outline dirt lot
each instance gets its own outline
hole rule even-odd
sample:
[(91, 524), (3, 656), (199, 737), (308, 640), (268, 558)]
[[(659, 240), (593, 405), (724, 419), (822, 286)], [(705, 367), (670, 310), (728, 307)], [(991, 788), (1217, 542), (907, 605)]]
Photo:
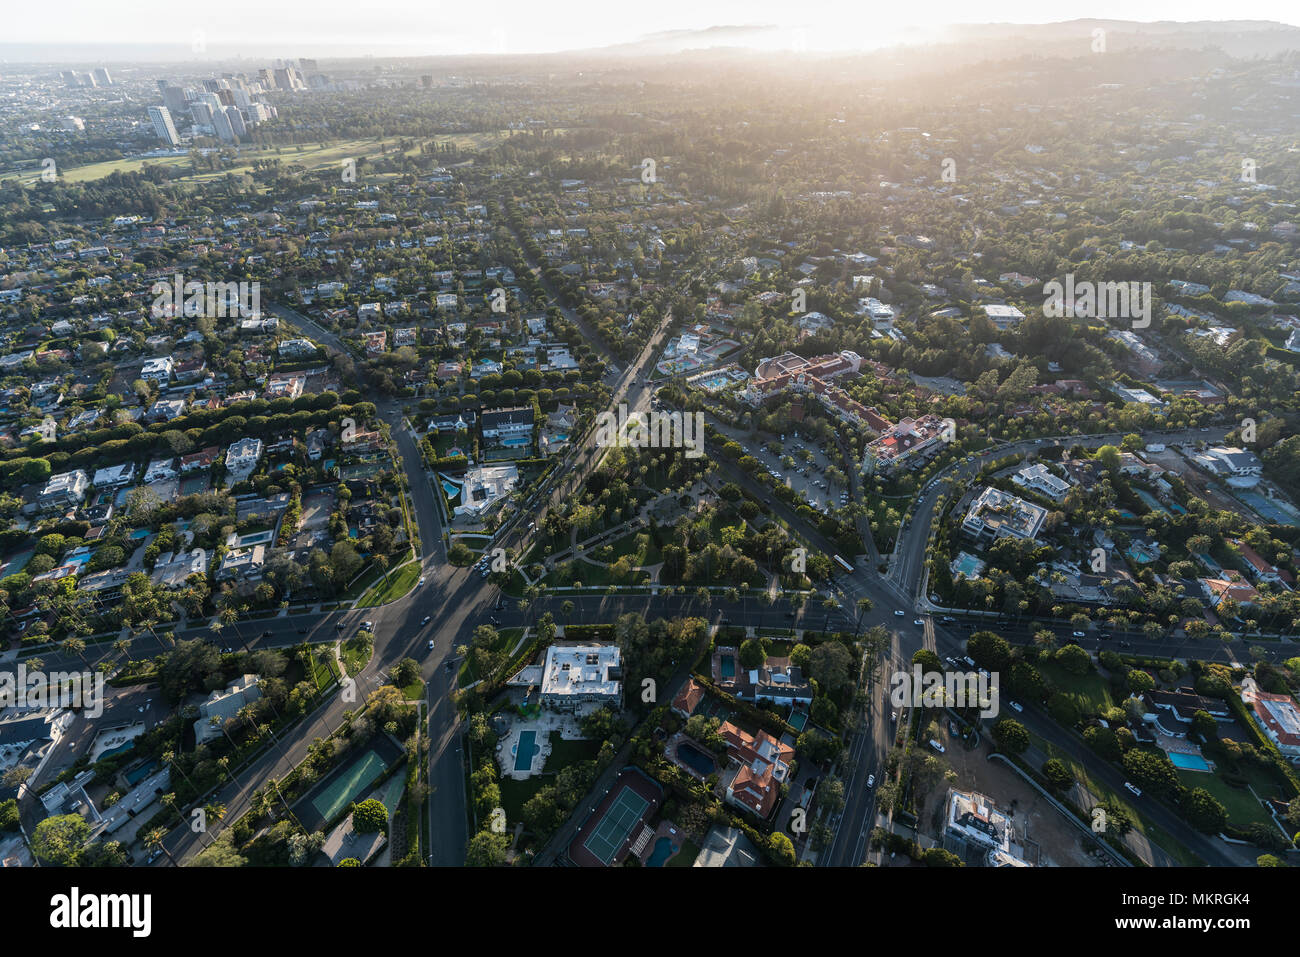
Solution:
[[(959, 777), (954, 787), (983, 794), (1013, 818), (1017, 842), (1024, 846), (1026, 859), (1036, 866), (1099, 866), (1098, 860), (1084, 852), (1085, 834), (1069, 821), (1036, 790), (1000, 760), (988, 761), (990, 749), (986, 738), (974, 751), (968, 751), (949, 734), (945, 723), (944, 732), (945, 758)], [(929, 836), (935, 836), (933, 798), (927, 804), (924, 826)]]

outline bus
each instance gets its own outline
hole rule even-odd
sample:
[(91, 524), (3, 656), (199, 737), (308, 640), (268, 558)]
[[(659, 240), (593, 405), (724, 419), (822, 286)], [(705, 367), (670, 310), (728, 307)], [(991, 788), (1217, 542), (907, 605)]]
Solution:
[(842, 557), (838, 555), (834, 555), (833, 558), (834, 563), (847, 573), (852, 574), (855, 570), (853, 565)]

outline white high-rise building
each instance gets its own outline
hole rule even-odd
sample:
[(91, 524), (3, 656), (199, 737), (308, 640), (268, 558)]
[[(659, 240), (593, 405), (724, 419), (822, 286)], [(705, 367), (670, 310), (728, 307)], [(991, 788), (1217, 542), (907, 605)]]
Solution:
[(179, 145), (180, 139), (175, 127), (169, 110), (164, 106), (149, 106), (149, 113), (156, 135), (173, 147)]

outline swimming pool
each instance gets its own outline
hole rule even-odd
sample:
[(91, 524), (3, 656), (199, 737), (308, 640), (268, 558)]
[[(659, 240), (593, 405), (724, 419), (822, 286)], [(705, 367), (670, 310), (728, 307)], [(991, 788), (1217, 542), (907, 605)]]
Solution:
[(722, 678), (734, 678), (736, 673), (736, 665), (734, 656), (727, 655), (720, 658), (720, 670)]
[(134, 786), (147, 777), (157, 768), (157, 760), (150, 759), (141, 765), (123, 774), (123, 776), (129, 786)]
[(1198, 755), (1176, 752), (1169, 752), (1168, 755), (1171, 761), (1176, 767), (1187, 770), (1204, 771), (1208, 772), (1212, 769), (1205, 759)]
[(666, 837), (661, 837), (657, 840), (653, 851), (649, 858), (646, 859), (645, 866), (650, 867), (659, 867), (664, 866), (664, 862), (673, 854), (673, 844), (670, 838)]
[(135, 741), (132, 739), (111, 749), (107, 749), (100, 754), (100, 759), (106, 758), (120, 754), (133, 749), (135, 746)]
[(519, 740), (516, 746), (515, 771), (525, 771), (531, 768), (532, 761), (539, 749), (535, 742), (536, 738), (536, 731), (532, 730), (521, 731)]
[(677, 746), (677, 755), (679, 759), (701, 775), (706, 777), (714, 772), (716, 765), (712, 757), (688, 741), (681, 741)]

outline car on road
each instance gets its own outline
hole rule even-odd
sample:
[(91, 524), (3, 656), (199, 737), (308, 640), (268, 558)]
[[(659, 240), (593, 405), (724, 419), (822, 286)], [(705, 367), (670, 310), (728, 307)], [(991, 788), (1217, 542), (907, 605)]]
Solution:
[(874, 774), (869, 774), (866, 783), (867, 788), (874, 788), (875, 782), (875, 778)]
[(1085, 633), (1081, 631), (1072, 631), (1072, 637), (1078, 638), (1082, 638), (1086, 637)]
[(270, 630), (266, 630), (261, 633), (261, 637), (268, 638), (272, 636), (272, 632)]
[(945, 748), (937, 739), (930, 739), (928, 742), (929, 746), (938, 753), (945, 753)]
[(431, 616), (425, 616), (420, 623), (423, 625), (427, 625), (431, 620)]
[(966, 665), (973, 668), (976, 666), (976, 662), (968, 655), (961, 659)]
[(892, 724), (896, 724), (898, 715), (896, 711), (892, 711), (890, 715), (890, 719)]
[(335, 627), (338, 632), (344, 630), (345, 626), (345, 622), (338, 622)]
[(427, 644), (430, 651), (434, 650), (435, 646), (435, 639), (430, 639)]
[(956, 619), (954, 617), (945, 615), (941, 617), (941, 622), (946, 624), (951, 623), (955, 623)]
[(146, 864), (151, 864), (161, 856), (163, 852), (162, 848), (158, 848), (153, 851), (146, 860)]
[(1009, 704), (1012, 709), (1018, 712), (1023, 712), (1023, 706), (1019, 703), (1015, 701), (1009, 701)]
[(897, 608), (894, 612), (895, 616), (901, 617), (905, 617), (905, 611)]
[(1113, 636), (1107, 632), (1103, 632), (1098, 635), (1099, 640), (1110, 640)]
[(421, 576), (418, 580), (417, 587), (425, 585), (426, 579), (424, 576)]
[(1140, 788), (1125, 780), (1124, 787), (1136, 796), (1141, 796), (1142, 792)]
[(370, 631), (374, 631), (374, 626), (372, 621), (367, 620), (362, 622), (362, 629)]
[(924, 618), (918, 618), (913, 621), (913, 625), (923, 627), (925, 623)]

